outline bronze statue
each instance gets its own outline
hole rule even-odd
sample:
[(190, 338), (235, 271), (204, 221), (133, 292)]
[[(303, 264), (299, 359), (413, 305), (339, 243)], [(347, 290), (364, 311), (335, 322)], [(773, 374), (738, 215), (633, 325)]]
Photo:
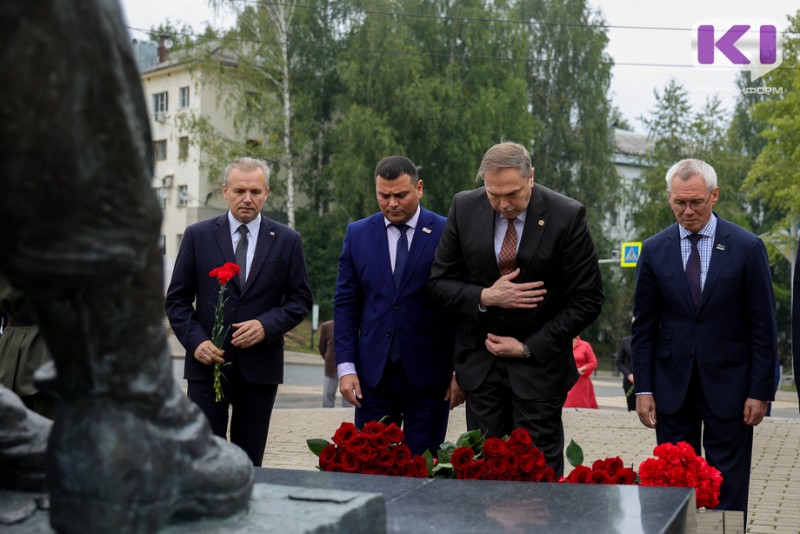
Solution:
[[(53, 356), (53, 373), (38, 376), (40, 388), (56, 397), (58, 403), (47, 452), (47, 478), (51, 494), (51, 524), (58, 532), (151, 532), (171, 522), (208, 515), (223, 517), (246, 508), (253, 487), (252, 463), (241, 450), (212, 435), (204, 415), (182, 393), (174, 382), (163, 323), (162, 258), (159, 245), (161, 214), (151, 183), (153, 168), (152, 145), (144, 98), (117, 0), (77, 0), (70, 2), (0, 0), (0, 67), (5, 81), (0, 87), (0, 272), (29, 299)], [(6, 427), (0, 428), (0, 448)]]

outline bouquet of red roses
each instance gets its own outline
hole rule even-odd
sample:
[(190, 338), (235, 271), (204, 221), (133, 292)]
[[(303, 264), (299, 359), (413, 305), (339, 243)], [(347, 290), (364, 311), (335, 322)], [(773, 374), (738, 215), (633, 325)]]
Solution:
[(639, 467), (640, 485), (645, 486), (689, 487), (695, 489), (697, 507), (713, 509), (719, 504), (720, 487), (722, 482), (722, 477), (719, 470), (709, 465), (704, 458), (697, 456), (693, 448), (687, 442), (680, 442), (676, 444), (666, 443), (657, 446), (653, 452), (656, 457), (645, 460)]
[(636, 473), (632, 468), (626, 467), (620, 457), (613, 457), (597, 460), (590, 467), (583, 465), (584, 456), (581, 447), (572, 439), (566, 450), (566, 456), (569, 462), (574, 468), (566, 478), (562, 477), (558, 482), (592, 484), (608, 484), (631, 485), (635, 484), (637, 479)]
[(311, 451), (319, 457), (319, 469), (323, 471), (389, 475), (422, 478), (429, 477), (428, 462), (424, 456), (412, 455), (410, 449), (403, 441), (405, 437), (403, 431), (394, 423), (386, 425), (382, 422), (372, 421), (365, 424), (363, 429), (359, 430), (353, 423), (343, 422), (333, 435), (333, 444), (323, 439), (308, 439), (307, 443)]
[(512, 431), (511, 435), (502, 439), (494, 437), (488, 438), (479, 430), (467, 432), (460, 437), (455, 445), (449, 442), (443, 443), (438, 453), (438, 462), (432, 470), (432, 476), (474, 480), (495, 480), (545, 482), (552, 482), (554, 478), (554, 470), (546, 465), (544, 454), (533, 445), (530, 435), (526, 430), (519, 428)]

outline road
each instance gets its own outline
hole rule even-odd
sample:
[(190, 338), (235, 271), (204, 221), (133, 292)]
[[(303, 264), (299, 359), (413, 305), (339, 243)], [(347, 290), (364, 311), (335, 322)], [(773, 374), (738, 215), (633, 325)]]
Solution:
[[(289, 363), (285, 364), (284, 383), (279, 388), (275, 408), (281, 409), (304, 408), (317, 408), (321, 406), (323, 369), (314, 358), (310, 357), (306, 363)], [(626, 405), (621, 386), (621, 379), (609, 375), (593, 377), (595, 392), (600, 408), (618, 411), (626, 411)], [(799, 419), (800, 415), (798, 411), (797, 398), (795, 392), (779, 392), (778, 399), (773, 405), (772, 416), (777, 417)], [(173, 358), (173, 365), (174, 376), (185, 389), (185, 383), (182, 379), (183, 362), (182, 358)], [(304, 360), (303, 356), (292, 360)], [(341, 403), (337, 397), (337, 406)]]

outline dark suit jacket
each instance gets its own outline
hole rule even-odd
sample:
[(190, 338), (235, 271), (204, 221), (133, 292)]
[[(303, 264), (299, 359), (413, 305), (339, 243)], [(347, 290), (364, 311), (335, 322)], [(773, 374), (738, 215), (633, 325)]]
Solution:
[[(300, 236), (295, 230), (262, 216), (255, 253), (246, 285), (242, 288), (237, 277), (228, 282), (224, 315), (226, 325), (253, 319), (260, 320), (267, 337), (260, 343), (244, 350), (230, 345), (231, 330), (228, 334), (224, 347), (226, 361), (237, 362), (245, 379), (254, 384), (271, 385), (283, 383), (283, 335), (300, 323), (309, 312), (312, 300)], [(191, 380), (212, 380), (212, 366), (199, 363), (194, 357), (195, 348), (210, 337), (219, 285), (218, 281), (208, 275), (211, 270), (228, 262), (235, 262), (227, 214), (193, 224), (186, 229), (176, 261), (166, 299), (166, 310), (172, 330), (186, 350), (184, 377)]]
[(627, 376), (633, 373), (632, 364), (632, 351), (631, 346), (632, 336), (629, 335), (622, 338), (620, 342), (615, 363), (617, 368), (623, 374), (623, 379), (627, 379)]
[(637, 264), (632, 348), (636, 392), (652, 392), (658, 409), (669, 415), (680, 408), (687, 392), (695, 358), (703, 389), (712, 413), (719, 418), (741, 417), (746, 398), (774, 400), (777, 347), (776, 312), (767, 253), (762, 241), (755, 235), (719, 217), (714, 244), (699, 309), (692, 302), (685, 276), (681, 253), (679, 228), (677, 223), (645, 241)]
[(460, 322), (456, 340), (455, 365), (458, 383), (468, 391), (476, 389), (484, 381), (494, 358), (484, 346), (487, 333), (514, 337), (527, 345), (533, 353), (532, 358), (507, 360), (515, 368), (510, 375), (510, 384), (516, 394), (528, 399), (566, 395), (578, 377), (572, 353), (572, 339), (596, 319), (603, 303), (602, 281), (593, 243), (585, 222), (585, 208), (580, 203), (537, 184), (533, 188), (517, 258), (517, 266), (522, 270), (517, 282), (544, 281), (547, 292), (544, 300), (534, 310), (511, 310), (489, 307), (485, 313), (479, 310), (480, 292), (495, 282), (500, 275), (494, 248), (495, 212), (489, 202), (484, 188), (458, 193), (454, 198), (432, 270), (429, 287), (434, 300), (456, 314)]
[(395, 291), (384, 218), (381, 212), (348, 225), (339, 264), (339, 273), (334, 305), (335, 339), (335, 352), (338, 365), (345, 362), (354, 363), (360, 380), (374, 388), (380, 380), (389, 354), (393, 334), (398, 336), (404, 369), (409, 380), (418, 389), (447, 388), (452, 375), (452, 358), (453, 328), (444, 313), (430, 299), (426, 286), (430, 273), (430, 268), (445, 222), (442, 216), (421, 208), (399, 289)]
[(795, 265), (793, 287), (792, 330), (792, 340), (793, 366), (795, 383), (797, 387), (798, 400), (800, 404), (800, 248), (799, 246)]

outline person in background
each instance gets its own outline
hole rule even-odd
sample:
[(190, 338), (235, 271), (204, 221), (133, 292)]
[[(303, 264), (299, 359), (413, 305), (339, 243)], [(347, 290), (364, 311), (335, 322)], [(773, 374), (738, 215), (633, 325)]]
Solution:
[(742, 511), (746, 521), (754, 427), (762, 421), (769, 401), (773, 400), (777, 338), (776, 310), (768, 256), (762, 239), (712, 212), (720, 196), (715, 169), (699, 159), (685, 159), (672, 166), (665, 175), (667, 199), (677, 222), (644, 242), (636, 268), (632, 333), (632, 348), (638, 416), (643, 425), (654, 429), (657, 443), (688, 442), (699, 456), (703, 452), (708, 463), (722, 472), (719, 510)]
[(573, 340), (573, 354), (579, 376), (577, 381), (568, 393), (566, 401), (564, 405), (565, 408), (586, 408), (597, 409), (598, 407), (593, 386), (591, 379), (591, 375), (597, 368), (597, 359), (590, 344), (579, 337), (581, 336), (576, 336)]
[(0, 383), (18, 395), (26, 407), (50, 419), (55, 419), (55, 403), (53, 399), (38, 390), (33, 380), (34, 372), (40, 367), (51, 360), (51, 355), (38, 325), (32, 309), (25, 297), (4, 279), (0, 277), (0, 307), (8, 314), (9, 323), (0, 339)]
[[(283, 382), (284, 358), (284, 334), (300, 324), (310, 311), (312, 300), (301, 237), (295, 230), (268, 218), (260, 213), (269, 196), (269, 169), (264, 161), (252, 158), (240, 158), (231, 162), (226, 169), (222, 191), (229, 210), (222, 215), (190, 225), (182, 239), (166, 298), (167, 317), (176, 336), (186, 350), (184, 376), (188, 383), (188, 395), (205, 413), (215, 435), (225, 438), (228, 432), (230, 407), (230, 440), (246, 451), (254, 466), (261, 466), (278, 385)], [(238, 276), (228, 282), (224, 316), (231, 329), (221, 350), (212, 343), (210, 333), (215, 320), (213, 303), (217, 300), (219, 282), (208, 273), (228, 262), (237, 263), (241, 270)], [(223, 400), (216, 402), (213, 384), (213, 362), (224, 363)]]
[(527, 148), (514, 142), (500, 142), (486, 151), (476, 176), (485, 186), (455, 194), (431, 272), (429, 287), (433, 300), (458, 318), (454, 369), (460, 385), (467, 391), (466, 417), (468, 430), (482, 429), (490, 437), (503, 437), (516, 428), (526, 429), (557, 477), (564, 473), (562, 407), (578, 376), (572, 352), (572, 339), (598, 318), (603, 302), (602, 280), (593, 241), (586, 223), (586, 209), (581, 203), (534, 183), (534, 171)]
[(445, 223), (445, 218), (422, 207), (423, 183), (412, 160), (402, 156), (389, 156), (376, 165), (374, 180), (379, 211), (371, 216), (348, 225), (339, 261), (338, 278), (334, 301), (335, 345), (340, 391), (346, 400), (355, 406), (355, 425), (362, 429), (366, 422), (381, 420), (388, 415), (387, 423), (394, 422), (404, 430), (407, 444), (413, 454), (435, 453), (445, 438), (450, 410), (463, 402), (463, 394), (453, 373), (454, 327), (450, 318), (430, 298), (427, 287), (431, 263)]
[(616, 362), (616, 366), (622, 375), (622, 386), (624, 394), (626, 398), (627, 406), (628, 411), (636, 411), (636, 397), (634, 391), (634, 381), (631, 344), (632, 336), (628, 335), (623, 337), (620, 341), (617, 353)]
[[(334, 320), (328, 320), (320, 324), (319, 330), (320, 334), (318, 350), (324, 361), (323, 395), (322, 404), (323, 408), (333, 408), (335, 405), (336, 394), (338, 389), (338, 380), (334, 344)], [(342, 406), (344, 407), (346, 401), (342, 397)]]

